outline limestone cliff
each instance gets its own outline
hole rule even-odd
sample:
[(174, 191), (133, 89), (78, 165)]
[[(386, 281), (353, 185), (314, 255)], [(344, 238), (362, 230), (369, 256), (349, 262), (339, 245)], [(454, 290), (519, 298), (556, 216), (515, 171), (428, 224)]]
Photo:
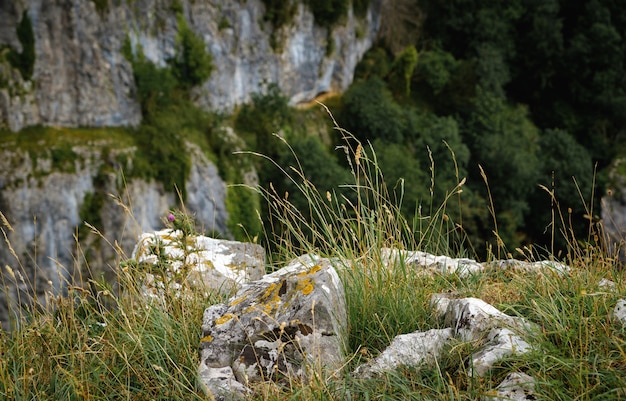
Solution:
[[(264, 20), (265, 9), (261, 0), (233, 1), (203, 0), (117, 0), (16, 0), (0, 2), (0, 125), (15, 130), (34, 124), (69, 126), (118, 126), (139, 124), (141, 115), (136, 96), (132, 67), (122, 54), (123, 46), (128, 37), (135, 52), (142, 51), (148, 59), (161, 66), (174, 55), (178, 25), (174, 10), (181, 14), (195, 33), (201, 36), (213, 58), (214, 70), (209, 80), (194, 89), (196, 102), (206, 108), (226, 110), (249, 100), (252, 93), (258, 92), (264, 83), (276, 83), (293, 104), (311, 99), (319, 93), (344, 90), (351, 83), (355, 66), (374, 39), (380, 22), (380, 0), (373, 0), (365, 17), (358, 18), (351, 12), (330, 30), (317, 25), (309, 8), (299, 1), (291, 20), (277, 30)], [(29, 19), (34, 37), (34, 63), (31, 77), (25, 77), (8, 60), (9, 53), (22, 54), (27, 46), (18, 35), (19, 27), (25, 18)]]
[[(6, 236), (0, 244), (0, 264), (4, 268), (0, 274), (4, 287), (0, 294), (0, 321), (5, 320), (9, 303), (5, 296), (24, 302), (35, 294), (41, 301), (46, 293), (56, 294), (64, 289), (67, 283), (83, 283), (91, 277), (98, 279), (103, 277), (113, 283), (114, 268), (126, 254), (129, 258), (139, 233), (162, 228), (162, 220), (170, 208), (178, 205), (175, 194), (166, 192), (160, 182), (124, 178), (121, 171), (127, 171), (129, 166), (119, 165), (120, 154), (132, 155), (135, 149), (117, 147), (104, 141), (71, 146), (73, 158), (61, 165), (56, 164), (54, 152), (49, 155), (0, 147), (0, 209), (3, 218), (0, 227)], [(228, 235), (226, 205), (226, 185), (219, 176), (217, 169), (196, 145), (187, 145), (194, 165), (186, 181), (187, 209), (204, 229)], [(96, 235), (84, 225), (86, 220), (100, 231)], [(80, 236), (80, 247), (76, 244)]]

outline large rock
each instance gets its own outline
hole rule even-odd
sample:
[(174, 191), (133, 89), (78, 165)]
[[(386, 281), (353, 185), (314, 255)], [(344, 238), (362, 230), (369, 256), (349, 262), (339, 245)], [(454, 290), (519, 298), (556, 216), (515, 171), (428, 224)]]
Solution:
[(489, 269), (513, 270), (542, 273), (545, 272), (553, 272), (557, 274), (565, 274), (569, 272), (568, 266), (556, 261), (547, 260), (531, 262), (523, 261), (512, 259), (481, 263), (469, 258), (453, 258), (443, 255), (436, 255), (420, 251), (411, 251), (386, 248), (382, 248), (381, 253), (382, 263), (389, 267), (399, 264), (412, 268), (418, 272), (447, 275), (448, 274), (456, 274), (462, 277), (467, 277), (468, 275), (482, 273)]
[(243, 287), (227, 304), (213, 305), (205, 310), (202, 327), (203, 333), (200, 346), (200, 364), (198, 372), (201, 383), (218, 399), (226, 399), (246, 395), (248, 383), (266, 380), (280, 381), (288, 377), (306, 380), (310, 377), (311, 370), (331, 373), (341, 368), (344, 361), (344, 340), (347, 319), (344, 290), (336, 271), (329, 260), (312, 255), (305, 255), (293, 261), (283, 268)]
[(143, 278), (142, 289), (144, 295), (163, 301), (166, 289), (177, 295), (182, 296), (189, 291), (198, 291), (208, 293), (214, 291), (229, 293), (240, 288), (244, 284), (261, 278), (265, 272), (265, 250), (260, 246), (255, 244), (209, 238), (201, 235), (186, 235), (180, 230), (167, 229), (151, 233), (142, 233), (131, 256), (146, 273)]
[[(125, 41), (129, 39), (135, 52), (144, 51), (146, 58), (162, 68), (175, 54), (178, 26), (172, 0), (145, 0), (96, 2), (92, 0), (25, 0), (0, 2), (0, 48), (6, 45), (18, 51), (22, 51), (16, 28), (25, 9), (32, 23), (35, 45), (35, 60), (32, 80), (26, 81), (7, 63), (0, 63), (0, 81), (5, 83), (0, 89), (0, 125), (15, 130), (34, 124), (69, 126), (104, 126), (137, 125), (141, 119), (132, 68), (122, 52)], [(196, 1), (182, 0), (182, 13), (191, 29), (205, 41), (207, 51), (213, 55), (214, 70), (211, 77), (193, 92), (198, 104), (210, 109), (227, 110), (247, 101), (267, 83), (276, 83), (293, 104), (312, 99), (319, 93), (345, 90), (352, 83), (355, 66), (375, 40), (380, 22), (380, 0), (373, 0), (365, 17), (357, 19), (350, 10), (347, 17), (329, 30), (316, 24), (312, 13), (303, 0), (297, 3), (292, 19), (276, 30), (264, 18), (266, 10), (261, 0), (235, 1)], [(98, 11), (96, 4), (107, 4)]]
[(497, 362), (510, 355), (520, 355), (531, 350), (531, 345), (522, 338), (536, 327), (520, 318), (507, 315), (491, 305), (477, 298), (454, 299), (449, 293), (433, 294), (431, 301), (435, 319), (443, 319), (445, 329), (433, 329), (423, 332), (418, 331), (395, 337), (391, 344), (376, 358), (356, 368), (353, 375), (365, 378), (391, 371), (400, 367), (406, 367), (414, 369), (434, 369), (447, 346), (452, 341), (470, 342), (479, 349), (469, 358), (468, 375), (473, 376), (485, 376)]

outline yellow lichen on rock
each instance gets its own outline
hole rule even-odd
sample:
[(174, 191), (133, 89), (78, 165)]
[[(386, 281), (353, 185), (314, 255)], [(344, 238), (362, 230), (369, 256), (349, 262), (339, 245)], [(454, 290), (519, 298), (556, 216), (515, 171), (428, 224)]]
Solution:
[(309, 270), (298, 274), (297, 276), (299, 277), (303, 277), (309, 275), (314, 274), (322, 269), (323, 268), (319, 265), (315, 265), (310, 269)]
[(225, 323), (229, 321), (236, 316), (234, 314), (228, 313), (216, 319), (215, 322), (216, 325), (220, 325)]
[(201, 338), (200, 342), (211, 342), (213, 341), (213, 337), (210, 335), (208, 335)]
[(308, 295), (312, 292), (314, 287), (311, 278), (307, 278), (305, 279), (299, 280), (296, 285), (296, 289), (297, 291), (301, 291), (304, 295)]

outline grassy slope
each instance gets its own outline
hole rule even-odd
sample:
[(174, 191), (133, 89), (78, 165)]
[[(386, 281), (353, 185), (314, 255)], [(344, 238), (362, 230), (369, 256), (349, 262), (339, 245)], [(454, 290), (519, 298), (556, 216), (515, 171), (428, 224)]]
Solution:
[[(383, 246), (431, 250), (436, 253), (447, 253), (454, 241), (444, 205), (424, 214), (421, 234), (414, 235), (387, 196), (387, 190), (370, 149), (359, 146), (348, 151), (354, 174), (355, 203), (320, 193), (306, 180), (298, 180), (300, 189), (308, 197), (311, 211), (294, 211), (284, 199), (265, 193), (277, 221), (288, 228), (283, 239), (267, 238), (285, 244), (272, 263), (278, 265), (299, 253), (310, 250), (347, 259), (350, 268), (342, 272), (349, 307), (348, 360), (344, 375), (337, 378), (320, 377), (307, 384), (293, 382), (286, 388), (258, 386), (257, 399), (414, 399), (475, 399), (490, 392), (509, 371), (519, 369), (538, 379), (537, 392), (542, 399), (620, 399), (626, 387), (626, 330), (613, 324), (608, 315), (618, 299), (626, 297), (623, 271), (600, 249), (573, 244), (568, 261), (574, 271), (567, 278), (497, 271), (462, 279), (456, 276), (420, 276), (400, 265), (385, 270), (378, 251)], [(185, 301), (170, 295), (167, 307), (156, 306), (138, 296), (137, 271), (125, 263), (118, 271), (120, 292), (107, 284), (94, 282), (90, 291), (69, 286), (68, 295), (54, 298), (47, 309), (23, 315), (14, 322), (21, 327), (13, 332), (0, 332), (0, 395), (9, 400), (97, 399), (208, 399), (196, 386), (195, 377), (202, 311), (208, 304), (224, 300), (217, 296), (206, 299), (200, 295)], [(508, 314), (519, 315), (540, 324), (543, 332), (534, 340), (538, 347), (531, 354), (501, 361), (487, 378), (469, 379), (464, 364), (474, 345), (462, 342), (449, 349), (437, 368), (423, 371), (404, 369), (369, 381), (349, 376), (354, 367), (379, 353), (398, 334), (438, 327), (431, 317), (429, 295), (443, 291), (455, 291), (462, 295), (482, 298)], [(617, 284), (613, 290), (597, 287), (600, 278), (609, 278)], [(529, 259), (546, 256), (524, 249)], [(316, 215), (313, 224), (305, 216)], [(3, 230), (11, 229), (5, 222)]]

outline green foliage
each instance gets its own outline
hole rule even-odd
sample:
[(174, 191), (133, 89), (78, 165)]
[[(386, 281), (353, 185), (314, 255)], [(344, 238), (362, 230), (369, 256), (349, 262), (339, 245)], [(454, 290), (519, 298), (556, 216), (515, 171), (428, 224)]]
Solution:
[[(489, 182), (490, 191), (495, 205), (496, 214), (503, 216), (508, 228), (500, 230), (505, 243), (516, 243), (513, 236), (516, 229), (522, 225), (524, 216), (529, 210), (528, 197), (537, 181), (539, 168), (538, 149), (539, 134), (537, 129), (528, 118), (527, 111), (521, 106), (509, 106), (496, 96), (488, 92), (479, 91), (475, 110), (469, 123), (467, 135), (470, 140), (468, 144), (474, 156), (485, 172)], [(476, 181), (480, 179), (476, 173)]]
[(104, 204), (105, 199), (104, 194), (97, 192), (89, 192), (85, 194), (79, 213), (79, 217), (81, 223), (78, 227), (78, 236), (79, 240), (84, 240), (90, 231), (90, 229), (83, 223), (88, 223), (103, 233), (103, 223), (101, 214), (101, 210)]
[(211, 54), (207, 52), (206, 45), (201, 37), (192, 31), (182, 14), (177, 14), (178, 28), (176, 55), (169, 63), (171, 66), (173, 75), (184, 89), (188, 89), (194, 86), (200, 85), (208, 79), (213, 69), (212, 58)]
[[(531, 215), (529, 220), (531, 224), (527, 229), (534, 234), (534, 237), (540, 239), (541, 243), (550, 244), (552, 253), (567, 251), (568, 243), (577, 238), (585, 238), (588, 233), (588, 220), (583, 217), (590, 212), (585, 205), (590, 203), (590, 199), (593, 193), (594, 167), (588, 150), (576, 142), (574, 138), (566, 132), (561, 130), (547, 130), (541, 134), (539, 144), (540, 172), (537, 182), (545, 188), (537, 188), (532, 195), (530, 202), (534, 205), (541, 204), (550, 204), (551, 208), (537, 208)], [(567, 211), (567, 215), (558, 216)], [(559, 236), (559, 231), (565, 234)]]
[(24, 80), (30, 80), (32, 76), (35, 62), (35, 41), (32, 23), (26, 9), (24, 10), (21, 20), (16, 29), (17, 36), (22, 46), (22, 51), (19, 53), (11, 48), (6, 57), (11, 65), (19, 70), (21, 75)]
[(264, 20), (271, 22), (275, 30), (280, 28), (292, 19), (294, 14), (296, 11), (296, 5), (290, 0), (285, 1), (283, 0), (262, 0), (265, 7)]
[(109, 0), (92, 0), (98, 13), (101, 14), (102, 14), (108, 10), (109, 4)]
[(292, 177), (282, 177), (282, 184), (278, 182), (277, 189), (280, 194), (288, 193), (290, 203), (298, 210), (305, 211), (310, 208), (307, 196), (296, 188), (304, 181), (308, 182), (319, 192), (323, 194), (327, 192), (333, 193), (339, 196), (349, 196), (349, 192), (339, 186), (350, 182), (350, 173), (339, 164), (335, 155), (329, 153), (319, 139), (313, 136), (302, 137), (296, 137), (290, 142), (291, 152), (284, 152), (279, 156), (278, 165), (285, 169)]
[(411, 91), (411, 80), (416, 66), (418, 62), (418, 53), (414, 46), (408, 46), (396, 58), (393, 63), (390, 75), (391, 82), (398, 81), (401, 83), (398, 87), (403, 88), (404, 96), (409, 96)]
[(395, 143), (401, 142), (404, 138), (404, 113), (401, 107), (394, 101), (391, 93), (386, 87), (385, 83), (379, 77), (374, 77), (362, 82), (356, 83), (344, 94), (341, 120), (343, 125), (359, 139), (363, 141), (381, 139)]
[(55, 146), (50, 149), (50, 156), (52, 163), (52, 168), (57, 171), (69, 172), (71, 173), (75, 172), (75, 162), (77, 159), (77, 155), (72, 148), (71, 144), (67, 143), (62, 143)]
[(360, 17), (364, 17), (365, 16), (370, 5), (370, 0), (352, 0), (352, 5), (355, 15), (356, 15)]
[(172, 0), (171, 4), (170, 5), (170, 10), (176, 15), (180, 14), (184, 11), (182, 2), (180, 1), (182, 0)]
[(272, 139), (272, 135), (284, 128), (292, 125), (294, 116), (293, 110), (288, 107), (288, 99), (281, 93), (280, 88), (274, 83), (268, 85), (263, 91), (252, 94), (252, 104), (245, 104), (235, 118), (235, 128), (242, 133), (255, 150), (271, 158), (277, 156), (276, 148)]
[(467, 145), (463, 142), (457, 121), (451, 117), (438, 117), (432, 114), (425, 114), (417, 115), (411, 114), (409, 129), (413, 132), (414, 143), (417, 159), (433, 162), (434, 166), (429, 166), (428, 171), (432, 181), (438, 183), (433, 190), (434, 202), (437, 204), (443, 202), (449, 192), (457, 185), (459, 181), (467, 175), (467, 167), (470, 161), (470, 152)]
[(385, 78), (389, 73), (391, 71), (392, 59), (391, 55), (382, 47), (375, 47), (364, 54), (363, 58), (360, 63), (356, 66), (355, 73), (355, 82), (362, 80), (366, 80), (373, 76), (377, 76), (380, 78)]
[(192, 216), (185, 212), (179, 209), (172, 209), (165, 219), (166, 226), (173, 230), (180, 230), (183, 238), (183, 242), (185, 242), (187, 238), (194, 235), (199, 235), (195, 228), (196, 224)]
[(382, 175), (390, 193), (393, 202), (401, 207), (402, 212), (408, 219), (412, 220), (416, 213), (418, 206), (426, 202), (428, 207), (430, 203), (428, 184), (430, 180), (427, 171), (428, 167), (420, 166), (420, 160), (408, 151), (404, 145), (387, 143), (376, 139), (373, 143), (373, 148), (377, 156), (377, 160), (380, 165)]
[(417, 68), (417, 73), (419, 78), (424, 80), (430, 87), (435, 94), (439, 94), (450, 82), (456, 73), (460, 63), (456, 60), (452, 54), (439, 49), (436, 49), (424, 52), (420, 56)]
[(241, 185), (229, 185), (227, 189), (226, 205), (229, 214), (228, 229), (238, 241), (254, 241), (256, 237), (260, 234), (262, 230), (259, 212), (261, 210), (260, 201), (260, 197), (256, 189)]
[(333, 25), (343, 17), (347, 15), (348, 9), (350, 5), (350, 0), (307, 0), (307, 4), (310, 8), (318, 25), (326, 27), (330, 27)]
[(133, 74), (137, 91), (137, 96), (141, 105), (143, 117), (148, 118), (156, 113), (157, 110), (171, 105), (180, 95), (176, 93), (176, 89), (179, 85), (170, 68), (160, 68), (146, 58), (143, 53), (143, 49), (139, 46), (135, 54), (133, 54), (130, 38), (126, 37), (125, 41), (122, 48), (122, 53), (131, 64), (133, 69)]
[(147, 123), (140, 126), (134, 134), (137, 146), (137, 159), (130, 174), (147, 180), (154, 179), (163, 183), (167, 191), (174, 191), (179, 190), (185, 199), (186, 194), (185, 180), (189, 173), (191, 165), (191, 160), (185, 144), (185, 138), (181, 133), (179, 121), (174, 108), (167, 112), (163, 112), (156, 116), (151, 117)]

